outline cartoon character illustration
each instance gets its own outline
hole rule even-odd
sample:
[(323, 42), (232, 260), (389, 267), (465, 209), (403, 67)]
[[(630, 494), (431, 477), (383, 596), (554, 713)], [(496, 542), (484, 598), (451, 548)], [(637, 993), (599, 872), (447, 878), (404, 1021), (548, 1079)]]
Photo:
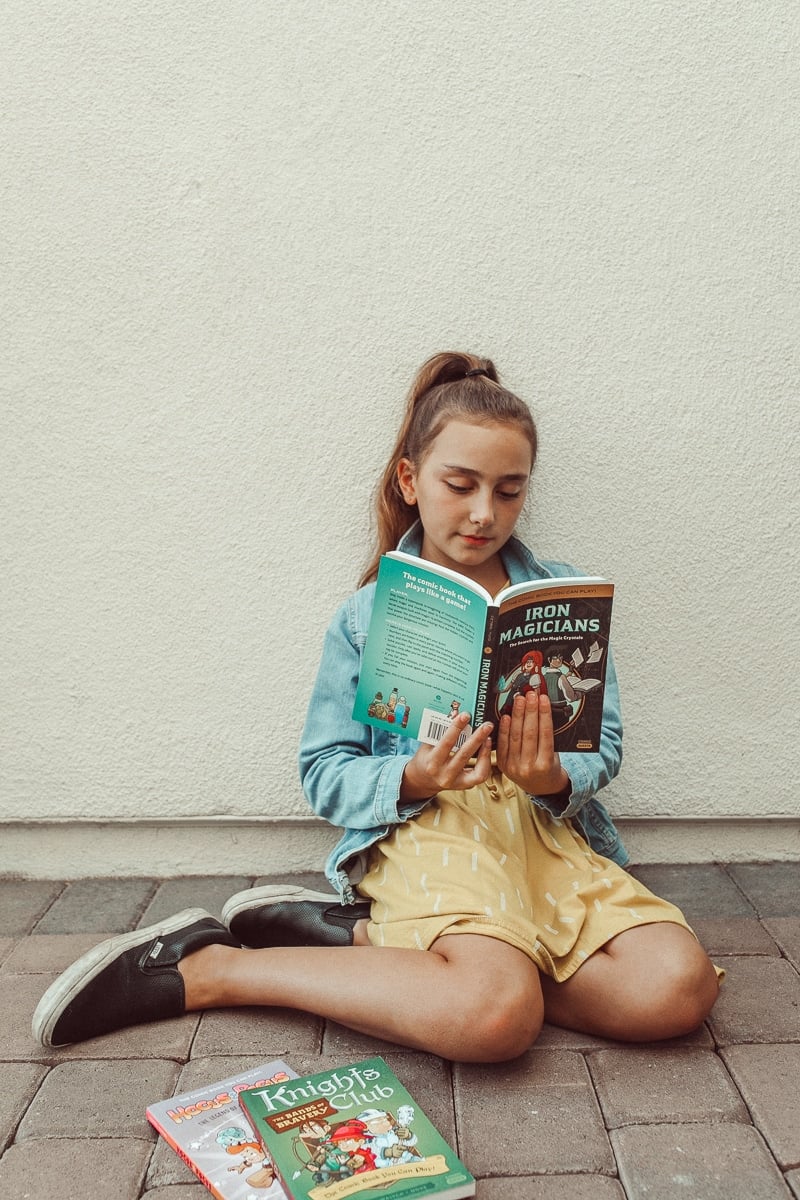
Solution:
[(241, 1162), (228, 1167), (228, 1172), (235, 1172), (240, 1175), (249, 1168), (261, 1164), (258, 1169), (245, 1177), (248, 1185), (255, 1189), (266, 1189), (271, 1187), (275, 1179), (274, 1170), (267, 1154), (259, 1143), (249, 1140), (244, 1130), (234, 1125), (217, 1132), (216, 1141), (227, 1153), (241, 1158)]
[(374, 1157), (376, 1166), (381, 1167), (417, 1161), (423, 1156), (415, 1149), (418, 1139), (411, 1129), (415, 1113), (412, 1106), (405, 1105), (398, 1108), (397, 1119), (389, 1111), (372, 1108), (359, 1113), (357, 1120), (365, 1126), (370, 1136), (369, 1147)]
[[(293, 1141), (293, 1151), (303, 1170), (311, 1171), (315, 1184), (326, 1184), (332, 1181), (350, 1177), (354, 1172), (347, 1165), (348, 1153), (339, 1149), (332, 1137), (333, 1132), (328, 1121), (307, 1121), (299, 1128), (299, 1134)], [(302, 1171), (294, 1172), (294, 1178), (298, 1178)]]
[(571, 669), (565, 662), (563, 647), (552, 647), (547, 654), (547, 664), (542, 667), (541, 672), (551, 704), (555, 728), (560, 728), (570, 720), (580, 706), (580, 700), (568, 677)]
[(448, 717), (449, 720), (454, 720), (458, 716), (460, 709), (460, 702), (456, 700), (451, 701)]
[(343, 1165), (353, 1174), (358, 1174), (376, 1169), (376, 1161), (375, 1154), (366, 1144), (371, 1138), (366, 1125), (358, 1119), (352, 1119), (333, 1129), (330, 1135), (330, 1140), (335, 1144), (340, 1155), (347, 1155)]
[(543, 685), (542, 672), (543, 657), (541, 652), (528, 650), (524, 653), (519, 666), (507, 677), (501, 675), (497, 685), (497, 716), (511, 714), (514, 700), (517, 695), (526, 695), (533, 691), (540, 691)]
[(382, 692), (378, 690), (368, 707), (368, 716), (384, 720), (388, 717), (388, 708), (384, 701)]
[(394, 712), (395, 722), (404, 727), (407, 722), (406, 713), (406, 702), (405, 697), (400, 695), (395, 706)]

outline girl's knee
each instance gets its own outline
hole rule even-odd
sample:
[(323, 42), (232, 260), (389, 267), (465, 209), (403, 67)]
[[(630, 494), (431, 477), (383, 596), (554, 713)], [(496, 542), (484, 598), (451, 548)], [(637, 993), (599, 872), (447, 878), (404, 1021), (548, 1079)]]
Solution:
[(687, 1033), (698, 1027), (708, 1016), (719, 995), (719, 981), (713, 965), (698, 943), (694, 952), (674, 964), (666, 972), (666, 977), (663, 982), (663, 1010), (668, 1020), (671, 1014), (681, 1027), (680, 1032)]
[(486, 985), (477, 988), (461, 1012), (461, 1023), (463, 1051), (457, 1056), (464, 1061), (499, 1062), (515, 1058), (527, 1051), (540, 1035), (543, 1021), (543, 1001), (537, 973), (534, 967), (533, 972), (513, 973), (501, 979), (489, 979)]

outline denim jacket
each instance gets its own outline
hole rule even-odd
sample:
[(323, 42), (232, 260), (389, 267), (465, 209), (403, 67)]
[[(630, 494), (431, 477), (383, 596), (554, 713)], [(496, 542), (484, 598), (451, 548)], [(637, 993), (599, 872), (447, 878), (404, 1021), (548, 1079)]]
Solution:
[[(299, 765), (305, 795), (315, 813), (344, 831), (325, 865), (327, 876), (346, 904), (356, 900), (355, 886), (364, 873), (365, 852), (395, 826), (416, 816), (428, 801), (400, 803), (402, 773), (420, 743), (391, 731), (355, 723), (351, 716), (376, 586), (372, 582), (351, 595), (340, 607), (326, 632), (320, 666), (309, 704), (300, 746)], [(617, 681), (612, 658), (608, 659), (601, 743), (597, 754), (561, 754), (561, 762), (571, 781), (569, 799), (532, 796), (531, 801), (558, 818), (574, 818), (582, 834), (596, 851), (624, 866), (628, 857), (615, 826), (596, 793), (617, 775), (622, 758), (622, 729)], [(511, 582), (579, 574), (572, 565), (539, 560), (517, 539), (512, 537), (503, 548), (502, 558)], [(398, 548), (412, 554), (420, 554), (423, 531), (418, 521), (401, 539)]]

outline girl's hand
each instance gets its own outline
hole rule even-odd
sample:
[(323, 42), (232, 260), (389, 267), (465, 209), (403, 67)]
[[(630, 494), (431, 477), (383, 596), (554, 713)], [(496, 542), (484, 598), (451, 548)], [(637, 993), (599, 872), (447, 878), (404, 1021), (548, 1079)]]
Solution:
[(547, 694), (533, 691), (524, 696), (520, 695), (514, 698), (512, 714), (501, 717), (497, 741), (497, 765), (504, 774), (529, 794), (545, 796), (559, 793), (569, 785), (569, 777), (561, 766), (559, 756), (555, 751), (551, 705)]
[(491, 741), (492, 723), (486, 722), (473, 732), (460, 749), (455, 750), (456, 742), (470, 722), (470, 714), (464, 712), (454, 719), (446, 734), (436, 745), (422, 745), (406, 766), (401, 784), (400, 797), (402, 801), (415, 801), (427, 799), (443, 790), (465, 790), (478, 785), (488, 778), (491, 767)]

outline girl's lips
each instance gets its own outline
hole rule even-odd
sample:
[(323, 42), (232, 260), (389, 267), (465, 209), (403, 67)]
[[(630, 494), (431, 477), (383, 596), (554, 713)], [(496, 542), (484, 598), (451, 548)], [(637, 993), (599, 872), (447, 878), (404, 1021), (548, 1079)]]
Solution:
[(463, 539), (469, 544), (477, 546), (482, 546), (487, 544), (491, 539), (487, 537), (481, 537), (473, 535), (462, 535)]

